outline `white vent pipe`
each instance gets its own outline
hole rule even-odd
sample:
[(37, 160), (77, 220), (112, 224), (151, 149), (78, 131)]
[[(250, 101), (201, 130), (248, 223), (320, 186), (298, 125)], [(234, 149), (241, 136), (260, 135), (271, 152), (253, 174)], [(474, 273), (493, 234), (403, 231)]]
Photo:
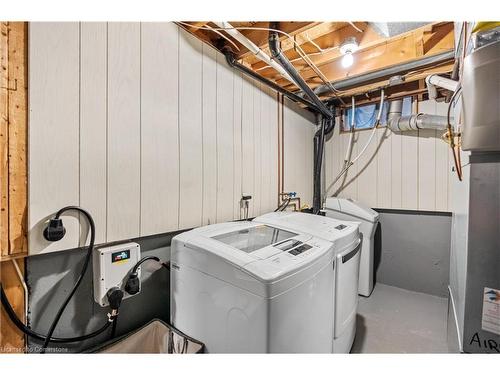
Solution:
[[(421, 113), (408, 116), (402, 116), (403, 100), (395, 100), (390, 103), (387, 119), (387, 125), (392, 131), (397, 132), (415, 130), (423, 129), (442, 130), (447, 130), (448, 120), (446, 116), (430, 115)], [(453, 122), (452, 117), (449, 122)]]
[(440, 76), (436, 74), (432, 74), (427, 76), (425, 80), (428, 88), (429, 99), (435, 99), (437, 96), (437, 91), (436, 86), (443, 88), (452, 92), (455, 92), (458, 86), (459, 82), (451, 79)]
[(256, 45), (242, 34), (236, 29), (228, 22), (223, 21), (221, 22), (214, 22), (219, 28), (224, 29), (224, 31), (235, 39), (239, 42), (255, 55), (257, 58), (273, 68), (277, 71), (286, 79), (295, 85), (297, 84), (295, 82), (280, 64), (273, 60)]

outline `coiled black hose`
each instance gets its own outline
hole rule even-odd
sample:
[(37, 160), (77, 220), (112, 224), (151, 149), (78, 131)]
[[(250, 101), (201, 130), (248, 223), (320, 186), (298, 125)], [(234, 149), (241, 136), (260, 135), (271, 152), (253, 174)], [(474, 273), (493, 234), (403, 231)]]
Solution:
[[(32, 330), (20, 321), (11, 305), (10, 304), (5, 293), (2, 285), (0, 283), (0, 292), (1, 302), (7, 314), (16, 327), (25, 334), (31, 337), (36, 339), (45, 341), (47, 337)], [(108, 320), (102, 327), (95, 331), (91, 333), (85, 335), (73, 337), (66, 338), (62, 338), (52, 337), (48, 340), (52, 343), (70, 343), (82, 341), (95, 337), (106, 331), (114, 321)]]

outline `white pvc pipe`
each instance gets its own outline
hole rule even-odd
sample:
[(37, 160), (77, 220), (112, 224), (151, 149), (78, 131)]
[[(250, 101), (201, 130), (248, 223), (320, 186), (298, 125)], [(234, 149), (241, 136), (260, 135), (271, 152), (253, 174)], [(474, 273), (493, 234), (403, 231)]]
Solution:
[(443, 77), (436, 74), (428, 75), (425, 80), (428, 88), (429, 97), (434, 100), (437, 96), (436, 86), (443, 88), (452, 92), (455, 92), (458, 86), (459, 82), (454, 80)]
[(221, 22), (214, 22), (217, 26), (223, 29), (227, 33), (243, 45), (257, 57), (257, 58), (273, 68), (277, 71), (286, 79), (295, 85), (296, 85), (295, 81), (293, 80), (280, 64), (273, 60), (256, 45), (237, 30), (228, 22), (223, 21)]
[(356, 97), (352, 96), (352, 106), (351, 115), (350, 134), (348, 146), (344, 160), (344, 167), (349, 164), (350, 158), (351, 158), (353, 142), (354, 133), (355, 119), (355, 98)]

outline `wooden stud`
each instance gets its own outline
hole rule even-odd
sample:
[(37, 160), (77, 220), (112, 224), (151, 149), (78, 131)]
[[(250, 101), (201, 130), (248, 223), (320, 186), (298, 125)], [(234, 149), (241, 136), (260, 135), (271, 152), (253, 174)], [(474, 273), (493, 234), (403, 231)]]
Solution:
[(8, 254), (8, 92), (8, 38), (8, 22), (2, 22), (0, 32), (0, 257)]
[(23, 22), (9, 22), (8, 67), (10, 84), (15, 86), (15, 90), (10, 91), (8, 96), (9, 140), (9, 255), (27, 253), (27, 238), (26, 234), (27, 214), (27, 23)]
[[(294, 37), (308, 30), (313, 27), (322, 24), (318, 22), (280, 22), (280, 30)], [(251, 40), (264, 51), (268, 51), (268, 39), (269, 31), (265, 30), (240, 30), (241, 33)], [(253, 25), (246, 23), (230, 22), (234, 27), (240, 26), (269, 28), (269, 22), (260, 22)], [(246, 57), (253, 57), (253, 53), (249, 52), (244, 46), (238, 53), (238, 59)], [(280, 33), (279, 37), (282, 43), (287, 45), (287, 48), (292, 48), (293, 46), (288, 38), (284, 35)]]
[[(381, 69), (392, 65), (401, 64), (422, 57), (417, 54), (417, 49), (418, 43), (415, 39), (415, 35), (410, 34), (402, 38), (397, 38), (369, 48), (363, 49), (355, 53), (355, 61), (352, 67), (347, 70), (341, 67), (341, 56), (317, 64), (319, 68), (328, 79), (330, 81), (335, 81), (373, 71)], [(453, 50), (454, 42), (454, 38), (452, 28), (445, 38), (438, 43), (431, 49), (427, 50), (425, 56), (430, 56), (439, 53)], [(316, 73), (308, 67), (300, 71), (303, 78), (307, 80), (316, 77)], [(289, 86), (289, 82), (284, 79), (279, 79), (277, 83), (283, 85)], [(311, 84), (312, 88), (316, 85)]]
[[(24, 312), (24, 292), (13, 264), (8, 260), (25, 256), (27, 251), (26, 232), (26, 215), (27, 187), (26, 174), (27, 166), (26, 147), (27, 123), (27, 23), (21, 22), (5, 22), (1, 24), (0, 43), (0, 193), (0, 262), (0, 281), (15, 312), (22, 321)], [(13, 324), (2, 309), (0, 316), (0, 352), (11, 353), (24, 353), (25, 340), (24, 336)], [(24, 259), (17, 260), (20, 270), (24, 270)]]
[[(343, 69), (340, 62), (342, 57), (338, 47), (321, 54), (314, 53), (316, 50), (303, 44), (303, 49), (309, 54), (312, 61), (319, 67), (329, 80), (333, 81), (379, 69), (388, 66), (405, 62), (422, 56), (426, 56), (454, 49), (453, 23), (445, 23), (435, 28), (435, 34), (424, 33), (422, 28), (411, 31), (388, 39), (382, 37), (370, 28), (367, 28), (361, 37), (353, 33), (352, 28), (343, 28), (314, 41), (323, 48), (339, 45), (347, 36), (357, 36), (361, 48), (355, 54), (355, 62), (349, 70)], [(313, 87), (323, 82), (318, 80), (315, 72), (300, 59), (296, 51), (290, 49), (286, 54), (300, 72), (304, 79)], [(252, 63), (252, 68), (267, 78), (275, 80), (284, 87), (294, 90), (293, 86), (271, 69), (264, 68), (264, 63), (249, 59)], [(423, 50), (423, 45), (433, 38), (433, 43), (427, 43), (427, 47)]]

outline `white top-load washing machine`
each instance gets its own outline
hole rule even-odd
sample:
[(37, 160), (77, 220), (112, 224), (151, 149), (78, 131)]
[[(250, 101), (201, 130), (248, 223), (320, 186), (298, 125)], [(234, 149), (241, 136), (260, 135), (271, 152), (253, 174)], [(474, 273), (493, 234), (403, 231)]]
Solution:
[(353, 220), (361, 222), (360, 231), (363, 236), (363, 241), (361, 253), (359, 279), (359, 294), (368, 297), (372, 292), (374, 284), (374, 238), (379, 219), (379, 214), (372, 209), (355, 200), (335, 197), (331, 197), (326, 199), (324, 208), (327, 216), (340, 220)]
[[(333, 353), (346, 353), (350, 351), (355, 337), (356, 329), (356, 317), (358, 302), (358, 289), (361, 237), (358, 232), (359, 226), (358, 222), (336, 220), (325, 216), (294, 212), (273, 212), (258, 217), (253, 221), (301, 233), (309, 234), (315, 237), (324, 239), (330, 242), (335, 255), (335, 271), (334, 309), (332, 318), (334, 319), (334, 338)], [(358, 236), (354, 237), (355, 232)]]
[[(171, 323), (185, 334), (204, 342), (208, 352), (266, 353), (332, 353), (334, 324), (332, 313), (334, 308), (335, 276), (335, 253), (330, 242), (299, 231), (286, 230), (275, 226), (252, 222), (230, 222), (198, 228), (173, 237), (171, 249)], [(345, 233), (356, 248), (359, 235), (358, 226), (352, 226)]]

